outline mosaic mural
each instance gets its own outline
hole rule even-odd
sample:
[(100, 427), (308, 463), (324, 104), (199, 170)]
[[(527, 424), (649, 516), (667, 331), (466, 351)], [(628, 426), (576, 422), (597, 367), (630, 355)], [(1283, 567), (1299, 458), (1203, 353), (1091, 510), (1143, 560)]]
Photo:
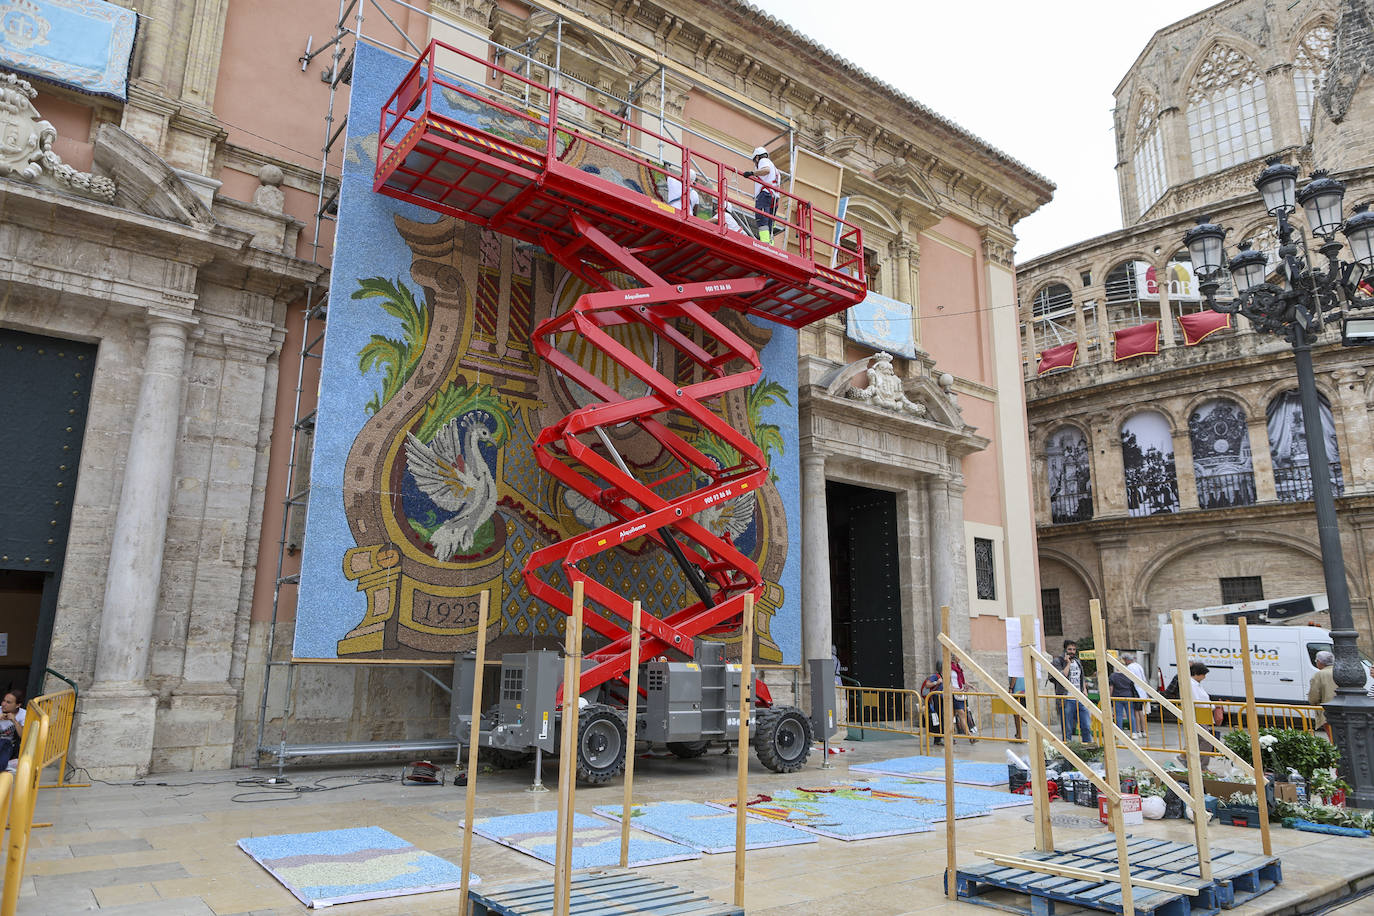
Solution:
[[(526, 559), (536, 549), (609, 521), (604, 511), (540, 471), (530, 448), (540, 430), (588, 401), (588, 395), (540, 362), (529, 342), (535, 324), (568, 307), (590, 288), (558, 267), (540, 249), (372, 192), (376, 134), (349, 134), (343, 175), (315, 439), (294, 652), (300, 658), (444, 656), (473, 647), (479, 594), (489, 593), (496, 623), (487, 633), (495, 652), (553, 645), (565, 618), (532, 598), (521, 576)], [(760, 351), (764, 375), (754, 387), (729, 393), (711, 406), (764, 448), (774, 473), (757, 495), (713, 507), (696, 518), (717, 533), (730, 532), (737, 546), (759, 564), (767, 584), (755, 619), (758, 661), (796, 663), (800, 657), (799, 556), (789, 546), (799, 535), (796, 332), (771, 324), (760, 326), (734, 314), (730, 326)], [(644, 538), (585, 561), (587, 574), (661, 617), (697, 601), (674, 561), (652, 542)], [(356, 59), (349, 125), (375, 125), (380, 106), (402, 78), (409, 63), (360, 43)], [(667, 479), (678, 467), (655, 441), (628, 425), (609, 432), (616, 448), (639, 479), (686, 491), (691, 481)], [(690, 383), (701, 370), (659, 347), (654, 336), (628, 327), (618, 339), (671, 378)], [(559, 345), (627, 397), (643, 384), (571, 336)], [(738, 461), (728, 446), (694, 430), (687, 418), (667, 414), (666, 422), (725, 467)], [(500, 129), (482, 111), (452, 107), (452, 114), (481, 129)], [(680, 328), (710, 350), (696, 328)]]

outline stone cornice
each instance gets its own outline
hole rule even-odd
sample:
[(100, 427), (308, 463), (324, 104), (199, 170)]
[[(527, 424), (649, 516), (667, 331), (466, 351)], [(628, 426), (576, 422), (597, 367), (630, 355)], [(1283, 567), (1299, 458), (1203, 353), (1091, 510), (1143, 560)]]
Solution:
[[(895, 443), (904, 443), (957, 458), (986, 449), (992, 440), (977, 434), (971, 426), (958, 429), (908, 414), (899, 414), (850, 399), (829, 394), (822, 385), (803, 386), (799, 392), (799, 412), (803, 418), (800, 436), (804, 444), (825, 454), (859, 457), (863, 447), (851, 437), (827, 437), (816, 433), (813, 422), (818, 418), (825, 418), (847, 427), (879, 432)], [(889, 450), (883, 462), (892, 466), (924, 469), (931, 464), (944, 466), (944, 460), (932, 453), (923, 460), (915, 458), (908, 452)]]

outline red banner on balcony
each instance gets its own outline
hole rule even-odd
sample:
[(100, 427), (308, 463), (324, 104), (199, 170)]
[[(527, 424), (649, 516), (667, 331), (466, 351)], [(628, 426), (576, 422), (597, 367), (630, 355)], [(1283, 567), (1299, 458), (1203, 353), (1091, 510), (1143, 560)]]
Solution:
[(1205, 310), (1197, 313), (1179, 315), (1178, 320), (1183, 330), (1184, 339), (1187, 346), (1193, 346), (1200, 342), (1214, 332), (1231, 327), (1231, 315)]
[(1158, 347), (1159, 321), (1152, 321), (1138, 326), (1120, 329), (1114, 332), (1115, 362), (1138, 356), (1157, 354)]
[(1071, 368), (1075, 365), (1078, 346), (1077, 342), (1073, 342), (1046, 349), (1040, 353), (1037, 371), (1037, 376), (1056, 369)]

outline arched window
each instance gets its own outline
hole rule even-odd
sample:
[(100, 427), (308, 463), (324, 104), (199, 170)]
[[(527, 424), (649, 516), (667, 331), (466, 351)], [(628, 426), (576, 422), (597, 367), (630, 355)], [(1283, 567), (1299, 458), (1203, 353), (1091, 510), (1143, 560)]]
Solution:
[(1253, 62), (1239, 50), (1218, 44), (1213, 46), (1197, 72), (1189, 88), (1187, 116), (1194, 177), (1200, 177), (1257, 157), (1274, 149), (1264, 80)]
[(1057, 524), (1090, 520), (1093, 516), (1090, 462), (1090, 453), (1085, 435), (1075, 427), (1065, 426), (1052, 433), (1047, 440), (1046, 452), (1052, 523)]
[(1124, 474), (1129, 515), (1136, 517), (1179, 511), (1179, 503), (1174, 450), (1169, 422), (1165, 416), (1155, 411), (1144, 411), (1131, 416), (1121, 427)]
[(1036, 352), (1064, 343), (1076, 340), (1076, 335), (1073, 298), (1069, 287), (1060, 283), (1046, 285), (1038, 290), (1032, 299), (1031, 314), (1035, 348)]
[(1138, 215), (1143, 215), (1164, 193), (1166, 181), (1162, 132), (1158, 124), (1158, 101), (1149, 95), (1141, 100), (1136, 123), (1136, 147), (1132, 159), (1136, 190)]
[(1189, 417), (1189, 432), (1192, 449), (1194, 472), (1199, 508), (1208, 509), (1252, 504), (1257, 500), (1245, 412), (1236, 404), (1228, 400), (1216, 399), (1205, 402)]
[(1334, 45), (1334, 31), (1328, 23), (1321, 23), (1309, 29), (1300, 40), (1295, 57), (1293, 76), (1301, 130), (1304, 137), (1309, 133), (1313, 110), (1318, 90), (1326, 77)]
[(1145, 305), (1148, 300), (1157, 303), (1159, 296), (1154, 268), (1146, 261), (1123, 261), (1109, 271), (1105, 280), (1105, 312), (1108, 330), (1112, 331), (1141, 324), (1150, 319), (1158, 316), (1157, 304)]
[[(1283, 501), (1304, 501), (1312, 498), (1312, 481), (1305, 430), (1299, 394), (1295, 389), (1279, 395), (1269, 404), (1266, 412), (1268, 434), (1278, 500)], [(1334, 494), (1338, 496), (1343, 493), (1343, 481), (1340, 467), (1338, 446), (1331, 408), (1325, 397), (1319, 394), (1320, 415), (1329, 466), (1329, 473)]]

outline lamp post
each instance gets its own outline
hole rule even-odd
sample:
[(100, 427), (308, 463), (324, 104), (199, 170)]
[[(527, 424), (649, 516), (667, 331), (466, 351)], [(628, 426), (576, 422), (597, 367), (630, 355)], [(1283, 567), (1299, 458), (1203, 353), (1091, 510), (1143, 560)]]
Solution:
[[(1280, 247), (1276, 277), (1267, 271), (1267, 256), (1242, 242), (1235, 257), (1225, 261), (1225, 230), (1204, 217), (1184, 235), (1207, 307), (1217, 312), (1243, 314), (1257, 330), (1288, 340), (1294, 352), (1335, 658), (1336, 698), (1324, 707), (1341, 754), (1342, 771), (1354, 787), (1353, 804), (1374, 808), (1374, 699), (1365, 694), (1365, 672), (1358, 652), (1330, 476), (1330, 468), (1310, 350), (1331, 313), (1373, 305), (1373, 300), (1358, 298), (1358, 288), (1366, 270), (1374, 266), (1374, 214), (1361, 207), (1347, 220), (1342, 218), (1344, 185), (1318, 170), (1301, 190), (1297, 189), (1298, 169), (1273, 157), (1255, 182), (1269, 215), (1275, 218)], [(1327, 267), (1318, 269), (1307, 247), (1306, 236), (1288, 220), (1300, 204), (1310, 232), (1322, 241), (1318, 249)], [(1228, 268), (1238, 294), (1232, 301), (1216, 301), (1222, 270)], [(1344, 263), (1337, 258), (1343, 246), (1334, 239), (1343, 230), (1355, 260)]]

